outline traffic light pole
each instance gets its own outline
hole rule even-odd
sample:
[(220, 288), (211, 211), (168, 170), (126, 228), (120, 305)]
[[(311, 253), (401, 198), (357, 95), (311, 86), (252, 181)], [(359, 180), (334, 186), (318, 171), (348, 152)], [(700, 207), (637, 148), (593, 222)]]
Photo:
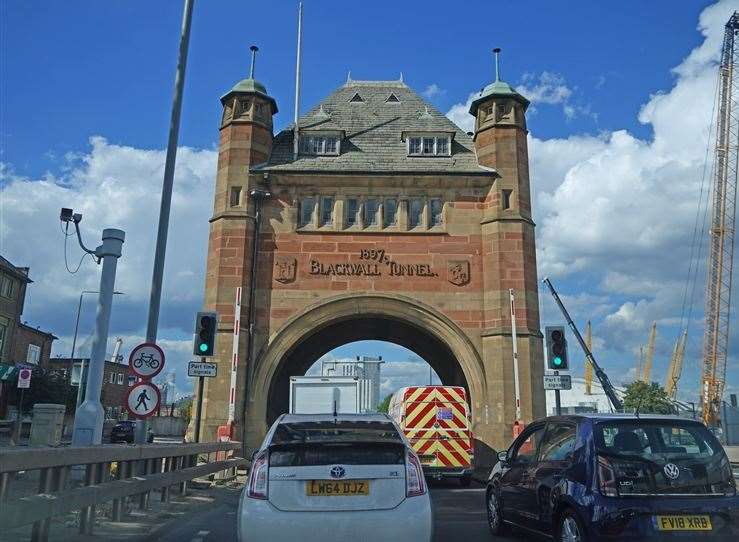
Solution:
[[(196, 421), (194, 429), (194, 439), (195, 443), (200, 442), (200, 437), (201, 429), (200, 429), (202, 418), (202, 413), (203, 393), (205, 378), (200, 375), (198, 383), (198, 388), (196, 410)], [(206, 358), (201, 356), (201, 362), (206, 363)]]

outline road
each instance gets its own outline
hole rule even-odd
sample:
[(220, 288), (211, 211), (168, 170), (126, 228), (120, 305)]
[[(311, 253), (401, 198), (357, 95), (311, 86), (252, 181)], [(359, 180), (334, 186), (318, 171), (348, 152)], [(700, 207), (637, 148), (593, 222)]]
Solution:
[[(525, 538), (509, 537), (491, 537), (487, 526), (484, 505), (484, 488), (477, 486), (462, 490), (456, 483), (434, 483), (431, 488), (431, 495), (434, 508), (435, 528), (435, 542), (457, 541), (472, 542), (521, 541)], [(165, 534), (157, 533), (157, 539), (166, 542), (223, 542), (236, 540), (235, 526), (236, 510), (239, 495), (235, 491), (225, 496), (219, 505), (205, 513), (195, 515), (187, 521), (178, 521), (176, 527)]]

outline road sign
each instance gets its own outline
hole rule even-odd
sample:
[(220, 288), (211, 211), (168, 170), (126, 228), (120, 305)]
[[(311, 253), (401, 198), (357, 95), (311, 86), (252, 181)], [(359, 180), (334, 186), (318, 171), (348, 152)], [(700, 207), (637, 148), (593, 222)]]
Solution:
[(146, 418), (154, 414), (157, 410), (161, 401), (161, 395), (158, 387), (151, 382), (147, 381), (143, 381), (130, 388), (127, 395), (126, 404), (129, 413), (135, 417), (142, 418)]
[(31, 369), (25, 368), (21, 368), (18, 374), (17, 388), (25, 389), (30, 388), (31, 377), (32, 373)]
[(548, 374), (543, 376), (544, 382), (544, 390), (570, 390), (572, 387), (571, 375), (554, 375)]
[(129, 366), (135, 374), (144, 379), (150, 379), (160, 373), (164, 367), (165, 361), (165, 356), (163, 351), (159, 346), (154, 343), (142, 343), (135, 347), (131, 352), (129, 359)]
[(217, 366), (215, 363), (201, 362), (190, 361), (188, 365), (188, 376), (193, 377), (215, 377), (217, 374)]

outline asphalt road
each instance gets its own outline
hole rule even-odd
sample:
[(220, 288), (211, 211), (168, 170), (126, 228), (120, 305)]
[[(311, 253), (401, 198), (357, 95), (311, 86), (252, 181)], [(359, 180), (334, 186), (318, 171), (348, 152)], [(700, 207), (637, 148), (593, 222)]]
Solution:
[[(504, 538), (491, 536), (487, 526), (484, 505), (484, 489), (479, 486), (464, 489), (454, 482), (447, 483), (432, 483), (431, 494), (435, 517), (435, 542), (457, 541), (472, 542), (521, 541), (526, 538), (508, 537)], [(205, 513), (193, 515), (188, 521), (178, 521), (174, 528), (163, 533), (157, 533), (156, 539), (166, 542), (223, 542), (236, 540), (235, 524), (238, 501), (238, 492), (233, 491), (223, 497), (218, 505)]]

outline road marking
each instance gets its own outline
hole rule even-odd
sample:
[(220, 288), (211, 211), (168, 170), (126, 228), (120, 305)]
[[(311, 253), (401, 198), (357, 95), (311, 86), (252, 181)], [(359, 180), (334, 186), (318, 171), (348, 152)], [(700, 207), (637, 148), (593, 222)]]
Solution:
[(203, 542), (210, 532), (211, 531), (199, 531), (196, 537), (191, 539), (191, 542)]

